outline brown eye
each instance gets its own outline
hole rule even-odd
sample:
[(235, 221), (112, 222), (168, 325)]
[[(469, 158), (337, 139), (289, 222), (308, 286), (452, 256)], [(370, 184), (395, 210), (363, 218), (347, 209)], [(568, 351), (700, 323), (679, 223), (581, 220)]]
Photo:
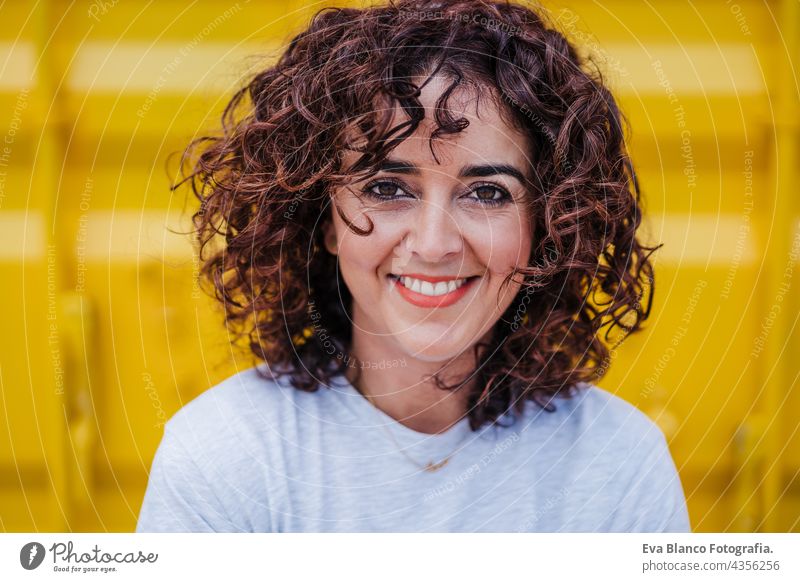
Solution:
[(490, 186), (480, 186), (474, 190), (480, 200), (486, 201), (495, 199), (495, 193), (500, 192), (497, 188)]
[(497, 186), (490, 184), (483, 184), (475, 187), (470, 191), (470, 195), (474, 194), (474, 196), (469, 196), (471, 200), (479, 202), (482, 206), (498, 206), (506, 203), (513, 198), (503, 189)]
[(384, 180), (372, 182), (363, 188), (363, 193), (377, 200), (384, 201), (390, 201), (408, 197), (402, 185), (394, 183), (393, 181)]
[(396, 195), (398, 188), (395, 184), (391, 183), (384, 182), (375, 186), (379, 195), (385, 197), (392, 197)]

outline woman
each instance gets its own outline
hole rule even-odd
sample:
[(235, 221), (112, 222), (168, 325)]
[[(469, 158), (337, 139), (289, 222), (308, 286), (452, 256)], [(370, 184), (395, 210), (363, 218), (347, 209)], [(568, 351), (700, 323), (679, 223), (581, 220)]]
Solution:
[(527, 7), (499, 2), (402, 0), (383, 7), (321, 10), (273, 66), (257, 74), (227, 105), (220, 137), (199, 139), (189, 151), (186, 175), (202, 205), (194, 218), (202, 248), (224, 233), (224, 243), (205, 255), (203, 273), (226, 308), (227, 322), (247, 337), (257, 364), (200, 395), (170, 419), (155, 458), (136, 531), (689, 531), (683, 491), (662, 432), (633, 406), (590, 383), (608, 368), (608, 343), (637, 330), (649, 314), (653, 285), (650, 251), (635, 238), (640, 219), (638, 186), (625, 148), (621, 114), (598, 74), (589, 72), (565, 38)]

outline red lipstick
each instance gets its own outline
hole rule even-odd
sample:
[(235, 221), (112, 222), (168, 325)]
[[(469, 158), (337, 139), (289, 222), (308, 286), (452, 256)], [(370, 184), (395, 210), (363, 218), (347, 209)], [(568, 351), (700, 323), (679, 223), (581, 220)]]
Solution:
[[(452, 305), (461, 299), (472, 286), (478, 277), (470, 277), (459, 287), (453, 291), (439, 296), (431, 296), (422, 294), (405, 287), (397, 276), (389, 275), (391, 290), (395, 290), (407, 301), (415, 306), (425, 308), (446, 307)], [(404, 274), (402, 275), (434, 283), (445, 281), (457, 280), (461, 278), (440, 276), (434, 277), (417, 274)]]

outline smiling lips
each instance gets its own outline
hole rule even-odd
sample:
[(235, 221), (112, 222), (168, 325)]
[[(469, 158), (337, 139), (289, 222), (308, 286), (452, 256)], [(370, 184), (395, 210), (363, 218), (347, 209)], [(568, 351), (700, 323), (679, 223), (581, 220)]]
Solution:
[(404, 299), (415, 306), (428, 308), (449, 306), (458, 301), (469, 289), (477, 276), (463, 278), (443, 277), (445, 276), (435, 277), (427, 276), (414, 273), (400, 276), (390, 274), (392, 289), (396, 289)]

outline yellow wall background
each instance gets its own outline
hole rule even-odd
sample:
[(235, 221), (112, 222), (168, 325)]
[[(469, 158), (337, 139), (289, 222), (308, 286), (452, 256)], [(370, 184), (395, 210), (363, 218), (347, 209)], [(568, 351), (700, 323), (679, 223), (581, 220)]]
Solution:
[[(166, 157), (205, 129), (213, 128), (228, 97), (246, 73), (270, 60), (322, 3), (295, 1), (65, 1), (4, 2), (0, 10), (0, 130), (0, 306), (0, 531), (133, 531), (163, 422), (187, 401), (252, 361), (229, 346), (219, 309), (192, 283), (197, 267), (188, 238), (167, 231), (186, 223), (186, 194), (170, 195)], [(563, 30), (600, 60), (633, 127), (630, 145), (645, 195), (648, 239), (665, 243), (656, 260), (657, 283), (653, 316), (646, 331), (616, 348), (610, 372), (600, 385), (634, 403), (663, 427), (682, 478), (694, 531), (800, 531), (800, 479), (798, 293), (800, 282), (798, 73), (800, 5), (796, 0), (604, 1), (546, 2)]]

